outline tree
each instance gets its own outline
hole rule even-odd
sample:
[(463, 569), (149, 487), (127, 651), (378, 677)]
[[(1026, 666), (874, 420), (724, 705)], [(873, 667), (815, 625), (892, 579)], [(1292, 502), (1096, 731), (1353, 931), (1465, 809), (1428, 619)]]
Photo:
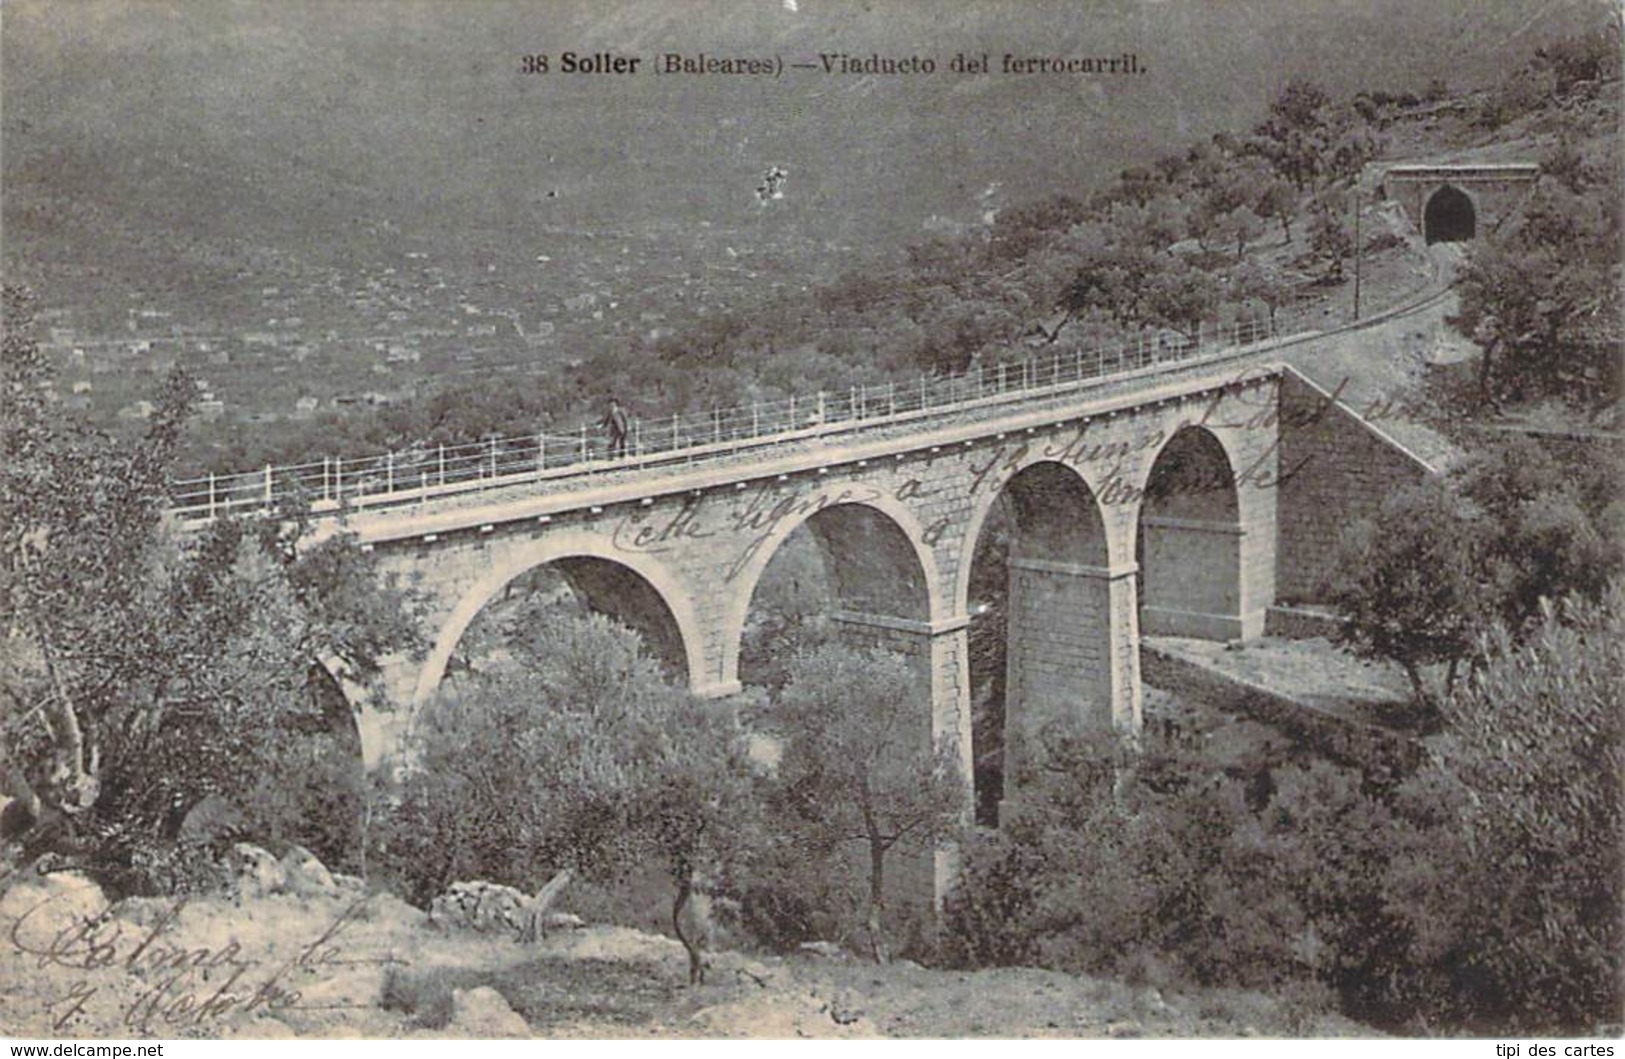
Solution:
[(637, 635), (599, 615), (560, 617), (545, 624), (532, 624), (508, 642), (519, 662), (480, 674), (465, 686), (446, 690), (424, 708), (414, 727), (413, 767), (404, 782), (394, 852), (414, 899), (425, 902), (459, 879), (483, 878), (531, 890), (563, 867), (591, 877), (609, 878), (635, 855), (628, 828), (632, 757), (645, 714), (663, 712), (674, 691), (663, 683), (657, 663), (644, 652)]
[(1323, 281), (1330, 283), (1341, 283), (1344, 275), (1344, 262), (1355, 252), (1352, 234), (1342, 218), (1343, 204), (1335, 198), (1322, 197), (1315, 202), (1310, 235), (1312, 256), (1323, 266)]
[(1311, 187), (1320, 175), (1330, 136), (1326, 116), (1329, 97), (1319, 85), (1309, 80), (1297, 79), (1288, 83), (1271, 103), (1269, 117), (1256, 131), (1260, 148), (1281, 174), (1301, 192)]
[(1476, 245), (1459, 278), (1460, 312), (1453, 322), (1461, 332), (1483, 345), (1479, 398), (1490, 405), (1555, 396), (1587, 410), (1604, 407), (1617, 399), (1620, 386), (1619, 346), (1620, 326), (1619, 242), (1621, 223), (1617, 186), (1609, 174), (1597, 173), (1596, 183), (1586, 183), (1586, 173), (1569, 172), (1570, 186), (1557, 179), (1543, 179), (1515, 224)]
[(1249, 243), (1261, 237), (1264, 231), (1263, 221), (1251, 208), (1244, 204), (1237, 207), (1220, 220), (1220, 231), (1234, 243), (1236, 260), (1241, 261)]
[(1492, 572), (1496, 594), (1491, 602), (1501, 623), (1516, 634), (1542, 619), (1541, 601), (1572, 597), (1596, 603), (1625, 565), (1621, 542), (1607, 527), (1617, 524), (1618, 509), (1609, 510), (1610, 486), (1590, 480), (1605, 471), (1584, 465), (1568, 468), (1535, 441), (1514, 435), (1507, 441), (1482, 447), (1452, 473), (1451, 484), (1486, 516), (1490, 525), (1486, 569)]
[(1287, 181), (1272, 175), (1258, 185), (1253, 209), (1260, 218), (1277, 220), (1281, 225), (1284, 238), (1290, 244), (1292, 237), (1292, 222), (1298, 211), (1298, 196), (1292, 185)]
[(1430, 714), (1438, 701), (1423, 677), (1425, 668), (1442, 663), (1448, 666), (1447, 684), (1453, 685), (1459, 663), (1467, 658), (1490, 618), (1492, 593), (1485, 587), (1485, 561), (1490, 553), (1490, 529), (1481, 513), (1438, 481), (1432, 479), (1389, 496), (1375, 517), (1356, 524), (1343, 534), (1328, 596), (1345, 620), (1339, 639), (1362, 657), (1387, 659), (1399, 664), (1410, 681), (1416, 706)]
[(1277, 268), (1265, 262), (1254, 259), (1245, 259), (1231, 273), (1231, 294), (1244, 304), (1255, 301), (1263, 305), (1267, 313), (1269, 325), (1269, 335), (1275, 335), (1277, 313), (1281, 307), (1290, 304), (1292, 296), (1291, 286)]
[(931, 745), (929, 704), (906, 660), (888, 652), (827, 645), (797, 657), (791, 679), (778, 701), (778, 719), (787, 738), (779, 775), (803, 817), (834, 838), (861, 842), (868, 858), (867, 931), (875, 961), (888, 960), (883, 923), (887, 854), (901, 846), (925, 853), (957, 827), (965, 811), (964, 780), (948, 747)]
[(1209, 273), (1171, 255), (1162, 255), (1158, 268), (1149, 275), (1144, 284), (1144, 321), (1172, 328), (1192, 337), (1199, 333), (1201, 322), (1212, 314), (1217, 306), (1218, 294), (1216, 282)]
[[(313, 665), (327, 661), (360, 683), (376, 676), (380, 657), (413, 644), (408, 602), (377, 576), (372, 560), (342, 537), (312, 547), (298, 512), (250, 523), (223, 520), (186, 534), (165, 521), (165, 493), (195, 385), (183, 375), (166, 380), (145, 438), (126, 446), (46, 404), (51, 368), (31, 336), (31, 297), (8, 287), (5, 296), (3, 507), (0, 511), (0, 625), (5, 628), (0, 727), (29, 789), (23, 793), (39, 823), (25, 840), (29, 851), (69, 853), (122, 885), (161, 886), (166, 845), (186, 811), (212, 794), (241, 802), (253, 796), (257, 776), (290, 774), (289, 746), (325, 724), (310, 681)], [(262, 803), (241, 805), (251, 825), (307, 837), (297, 803), (281, 813)]]
[(1434, 1018), (1513, 1031), (1587, 1033), (1617, 1020), (1621, 1005), (1622, 908), (1625, 904), (1624, 826), (1619, 778), (1625, 763), (1620, 688), (1625, 685), (1625, 637), (1620, 618), (1625, 595), (1616, 584), (1599, 602), (1547, 603), (1533, 632), (1521, 637), (1500, 626), (1486, 638), (1487, 665), (1444, 704), (1446, 730), (1434, 749), (1433, 764), (1413, 781), (1407, 794), (1434, 818), (1423, 846), (1396, 862), (1389, 881), (1390, 905), (1404, 921), (1412, 938), (1406, 964), (1427, 973), (1416, 988)]
[(1445, 695), (1451, 694), (1460, 662), (1483, 664), (1483, 637), (1496, 623), (1514, 637), (1540, 621), (1545, 600), (1572, 598), (1596, 602), (1625, 565), (1621, 546), (1601, 529), (1618, 511), (1608, 505), (1608, 487), (1592, 488), (1583, 470), (1569, 473), (1535, 442), (1519, 439), (1483, 449), (1442, 480), (1432, 479), (1392, 495), (1375, 518), (1353, 526), (1341, 543), (1330, 597), (1348, 620), (1344, 641), (1364, 656), (1388, 658), (1405, 668), (1420, 706), (1439, 701), (1425, 686), (1422, 670), (1433, 663), (1447, 665)]
[(704, 975), (698, 938), (683, 929), (684, 912), (700, 882), (722, 886), (733, 859), (753, 841), (754, 802), (741, 731), (730, 709), (696, 702), (683, 690), (667, 683), (635, 633), (599, 614), (555, 617), (545, 624), (524, 623), (508, 643), (517, 661), (486, 674), (463, 693), (443, 695), (425, 709), (416, 730), (416, 754), (393, 825), (396, 862), (415, 900), (427, 901), (458, 879), (483, 878), (532, 891), (564, 871), (612, 882), (648, 857), (655, 857), (673, 882), (672, 926), (689, 955), (691, 982)]
[(638, 726), (636, 755), (643, 762), (642, 773), (634, 783), (630, 821), (633, 833), (659, 858), (674, 886), (671, 920), (673, 932), (688, 953), (690, 984), (700, 984), (705, 976), (700, 935), (684, 929), (685, 912), (700, 885), (723, 889), (732, 866), (757, 844), (755, 797), (743, 733), (731, 709), (725, 705), (668, 699), (668, 710), (645, 715)]

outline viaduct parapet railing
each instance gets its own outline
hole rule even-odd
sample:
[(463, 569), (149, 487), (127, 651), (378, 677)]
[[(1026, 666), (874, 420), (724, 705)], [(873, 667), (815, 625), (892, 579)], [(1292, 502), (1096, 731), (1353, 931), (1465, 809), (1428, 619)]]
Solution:
[(1250, 318), (1228, 325), (1204, 324), (1194, 337), (1164, 329), (1102, 348), (1032, 355), (1022, 360), (945, 376), (922, 376), (912, 383), (874, 384), (666, 417), (642, 417), (631, 420), (624, 453), (612, 453), (600, 429), (586, 424), (569, 434), (540, 432), (451, 445), (418, 444), (396, 451), (355, 458), (336, 457), (299, 464), (177, 480), (171, 486), (171, 513), (185, 523), (275, 509), (289, 502), (307, 503), (314, 514), (329, 515), (348, 510), (422, 504), (436, 499), (536, 482), (663, 466), (682, 466), (735, 457), (741, 451), (944, 415), (1003, 399), (1018, 400), (1160, 369), (1173, 370), (1257, 344), (1311, 331), (1332, 312), (1330, 299), (1320, 297), (1277, 312), (1274, 319)]

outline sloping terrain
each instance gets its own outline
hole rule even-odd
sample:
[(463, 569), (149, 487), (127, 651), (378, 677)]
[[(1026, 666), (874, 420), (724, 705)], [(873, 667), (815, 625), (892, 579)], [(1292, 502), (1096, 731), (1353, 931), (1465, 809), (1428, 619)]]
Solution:
[[(280, 1037), (1119, 1037), (1368, 1036), (1375, 1031), (1325, 1011), (1311, 998), (1275, 998), (1234, 990), (1171, 991), (1034, 969), (1006, 968), (964, 972), (925, 969), (905, 962), (878, 968), (828, 946), (785, 958), (712, 952), (706, 984), (689, 987), (682, 948), (672, 939), (605, 925), (558, 931), (535, 945), (516, 944), (511, 935), (448, 931), (431, 925), (424, 914), (387, 895), (366, 896), (353, 883), (313, 883), (308, 875), (256, 896), (125, 900), (108, 911), (100, 891), (79, 877), (61, 872), (40, 881), (15, 881), (0, 900), (0, 919), (11, 942), (0, 947), (0, 1032), (23, 1037), (275, 1038)], [(79, 930), (75, 917), (100, 916), (94, 927)]]

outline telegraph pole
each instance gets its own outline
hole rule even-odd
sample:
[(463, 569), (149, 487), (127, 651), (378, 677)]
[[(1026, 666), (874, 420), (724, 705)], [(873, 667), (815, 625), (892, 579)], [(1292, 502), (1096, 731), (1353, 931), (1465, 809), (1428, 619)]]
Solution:
[(1360, 316), (1361, 274), (1362, 245), (1360, 215), (1360, 190), (1357, 178), (1353, 188), (1354, 230), (1354, 279), (1353, 312), (1354, 320), (1358, 321)]

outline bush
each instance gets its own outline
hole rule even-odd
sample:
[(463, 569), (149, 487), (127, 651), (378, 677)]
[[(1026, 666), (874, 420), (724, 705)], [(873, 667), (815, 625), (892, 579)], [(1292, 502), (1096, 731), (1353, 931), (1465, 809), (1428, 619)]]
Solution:
[(1102, 737), (1053, 741), (1048, 759), (1018, 798), (1003, 832), (979, 835), (966, 846), (959, 885), (948, 901), (946, 958), (961, 966), (1034, 963), (1056, 969), (1120, 976), (1167, 974), (1202, 985), (1262, 988), (1299, 997), (1306, 1012), (1334, 993), (1355, 1016), (1414, 1031), (1444, 1027), (1488, 1034), (1594, 1032), (1620, 1018), (1625, 812), (1619, 782), (1625, 759), (1619, 688), (1625, 684), (1624, 590), (1614, 586), (1600, 603), (1546, 604), (1539, 626), (1520, 639), (1497, 627), (1484, 644), (1485, 667), (1443, 703), (1444, 732), (1430, 744), (1434, 760), (1407, 778), (1378, 777), (1320, 761), (1231, 776), (1177, 751), (1131, 754)]
[(387, 1011), (397, 1011), (409, 1016), (414, 1027), (433, 1030), (444, 1029), (450, 1022), (454, 1013), (453, 987), (444, 978), (441, 970), (415, 971), (389, 967), (385, 973), (381, 993), (380, 1007)]
[(1411, 983), (1413, 1010), (1497, 1031), (1588, 1033), (1620, 1017), (1625, 865), (1621, 844), (1625, 823), (1619, 780), (1625, 743), (1619, 689), (1625, 682), (1625, 639), (1620, 616), (1621, 590), (1616, 586), (1604, 603), (1548, 607), (1540, 627), (1521, 645), (1501, 629), (1492, 636), (1486, 670), (1447, 703), (1448, 735), (1432, 767), (1417, 779), (1438, 814), (1426, 847), (1396, 861), (1387, 892), (1411, 933), (1410, 961), (1432, 972)]

